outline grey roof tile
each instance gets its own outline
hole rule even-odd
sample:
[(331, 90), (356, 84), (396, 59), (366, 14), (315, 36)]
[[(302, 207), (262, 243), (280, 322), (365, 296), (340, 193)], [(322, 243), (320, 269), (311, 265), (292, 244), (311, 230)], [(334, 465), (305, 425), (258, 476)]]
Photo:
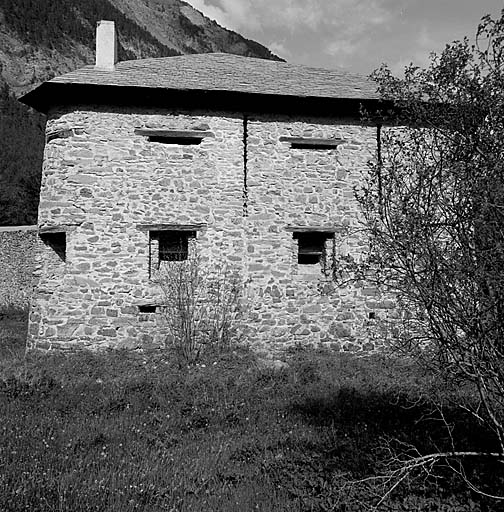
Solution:
[(87, 66), (51, 80), (47, 83), (68, 84), (76, 84), (200, 91), (222, 91), (285, 96), (348, 99), (378, 99), (375, 83), (363, 76), (339, 70), (331, 70), (221, 53), (206, 53), (119, 62), (113, 71), (101, 70), (93, 66)]

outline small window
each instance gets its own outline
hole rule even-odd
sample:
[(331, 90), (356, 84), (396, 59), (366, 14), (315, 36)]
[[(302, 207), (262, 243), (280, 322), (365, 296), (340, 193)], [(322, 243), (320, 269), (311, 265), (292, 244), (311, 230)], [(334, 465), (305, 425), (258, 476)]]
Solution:
[(41, 232), (40, 237), (44, 243), (53, 249), (53, 250), (64, 263), (66, 260), (66, 232)]
[(196, 233), (193, 231), (151, 231), (150, 234), (151, 240), (157, 240), (158, 244), (158, 262), (167, 261), (183, 261), (188, 259), (189, 247), (189, 239), (195, 237)]
[(311, 265), (321, 263), (325, 252), (325, 244), (326, 240), (333, 237), (333, 233), (321, 232), (295, 232), (293, 236), (298, 240), (298, 264), (303, 265)]

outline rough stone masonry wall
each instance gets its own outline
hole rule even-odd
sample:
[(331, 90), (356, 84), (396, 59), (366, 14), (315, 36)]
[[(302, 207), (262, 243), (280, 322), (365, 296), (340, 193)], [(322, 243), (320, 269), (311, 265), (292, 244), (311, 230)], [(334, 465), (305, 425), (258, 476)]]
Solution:
[[(250, 343), (278, 347), (298, 342), (325, 343), (347, 350), (373, 349), (364, 331), (372, 329), (369, 313), (388, 309), (389, 304), (379, 301), (376, 290), (362, 285), (338, 289), (319, 265), (298, 265), (293, 227), (336, 229), (334, 240), (328, 243), (328, 253), (360, 255), (366, 244), (353, 230), (358, 216), (353, 190), (376, 151), (376, 128), (350, 121), (268, 116), (256, 116), (246, 120), (240, 114), (126, 109), (114, 112), (88, 107), (51, 112), (47, 125), (50, 142), (46, 144), (39, 215), (40, 228), (66, 229), (67, 251), (66, 263), (60, 260), (50, 246), (41, 244), (36, 261), (44, 269), (30, 316), (29, 344), (43, 348), (60, 346), (129, 347), (159, 345), (166, 337), (158, 314), (139, 313), (139, 304), (163, 303), (158, 289), (149, 277), (149, 232), (138, 228), (140, 224), (199, 225), (195, 246), (221, 267), (224, 263), (238, 268), (245, 284), (245, 326)], [(201, 129), (213, 133), (199, 145), (183, 146), (151, 142), (134, 131), (139, 128), (183, 130)], [(346, 141), (336, 149), (320, 151), (293, 148), (278, 139), (282, 136), (339, 137)]]
[[(149, 279), (149, 232), (138, 228), (138, 224), (201, 224), (196, 241), (208, 254), (240, 261), (244, 251), (243, 232), (243, 121), (239, 116), (223, 115), (188, 114), (159, 110), (110, 112), (88, 109), (51, 112), (47, 125), (48, 134), (61, 133), (66, 137), (53, 139), (46, 145), (39, 211), (40, 228), (63, 226), (67, 231), (67, 262), (60, 261), (48, 245), (37, 256), (45, 270), (30, 317), (29, 342), (33, 346), (46, 348), (56, 346), (130, 347), (155, 345), (163, 342), (164, 334), (159, 326), (157, 315), (139, 314), (138, 305), (159, 301), (159, 291)], [(146, 137), (134, 133), (136, 128), (157, 128), (181, 130), (202, 129), (213, 132), (213, 136), (203, 139), (201, 145), (177, 146), (149, 142)]]
[[(341, 256), (351, 255), (358, 260), (366, 250), (366, 243), (359, 231), (359, 209), (355, 199), (354, 187), (360, 183), (368, 167), (369, 160), (376, 157), (377, 141), (377, 128), (343, 120), (297, 119), (282, 117), (261, 116), (250, 119), (248, 125), (247, 166), (248, 202), (247, 235), (248, 270), (250, 282), (251, 318), (256, 338), (263, 343), (283, 346), (296, 343), (324, 343), (341, 350), (374, 350), (373, 334), (376, 329), (375, 319), (386, 317), (393, 306), (391, 301), (381, 300), (378, 290), (363, 283), (355, 283), (342, 287), (336, 286), (330, 272), (325, 272), (321, 264), (301, 265), (297, 262), (298, 245), (291, 232), (299, 228), (307, 228), (335, 230), (334, 239), (326, 242), (326, 263), (328, 267)], [(334, 150), (292, 149), (288, 142), (279, 142), (281, 137), (307, 137), (345, 140)]]
[(33, 295), (37, 281), (35, 263), (35, 257), (38, 240), (36, 226), (25, 226), (21, 227), (0, 227), (0, 312), (14, 310), (25, 310), (28, 306)]

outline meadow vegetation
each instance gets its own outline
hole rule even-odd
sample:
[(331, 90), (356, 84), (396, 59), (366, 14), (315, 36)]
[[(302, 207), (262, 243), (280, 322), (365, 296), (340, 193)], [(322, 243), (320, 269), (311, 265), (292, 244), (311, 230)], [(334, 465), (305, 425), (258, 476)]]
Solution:
[[(422, 454), (448, 446), (452, 441), (481, 451), (492, 441), (485, 430), (458, 409), (450, 407), (451, 394), (458, 392), (407, 361), (375, 357), (357, 358), (350, 355), (297, 348), (282, 356), (289, 366), (276, 370), (245, 348), (205, 351), (196, 363), (184, 366), (171, 351), (89, 353), (32, 353), (24, 357), (24, 317), (4, 315), (0, 335), (0, 510), (5, 511), (266, 511), (357, 511), (370, 509), (384, 492), (380, 479), (364, 480), (382, 473), (396, 447), (414, 445)], [(440, 467), (437, 472), (411, 477), (394, 490), (381, 510), (412, 511), (496, 511), (500, 505), (469, 490), (451, 469)], [(502, 474), (497, 467), (471, 460), (463, 467), (467, 475), (487, 489), (503, 488)], [(442, 411), (432, 405), (442, 395), (446, 405)]]

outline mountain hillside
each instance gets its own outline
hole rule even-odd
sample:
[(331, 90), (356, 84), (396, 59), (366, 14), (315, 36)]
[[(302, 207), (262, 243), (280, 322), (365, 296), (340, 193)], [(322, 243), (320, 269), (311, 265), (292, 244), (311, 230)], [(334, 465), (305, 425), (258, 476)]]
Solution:
[(215, 22), (206, 17), (190, 5), (180, 0), (109, 0), (120, 10), (131, 19), (136, 21), (140, 27), (148, 27), (148, 31), (165, 46), (180, 53), (193, 53), (222, 52), (254, 57), (279, 60), (267, 48), (254, 41), (246, 39), (234, 32), (224, 29)]
[(177, 55), (182, 53), (223, 52), (270, 59), (279, 59), (265, 47), (221, 27), (181, 0), (0, 0), (0, 225), (32, 224), (36, 222), (45, 124), (44, 116), (30, 110), (15, 99), (46, 80), (94, 62), (95, 32), (96, 22), (102, 19), (114, 20), (119, 34), (119, 60)]

